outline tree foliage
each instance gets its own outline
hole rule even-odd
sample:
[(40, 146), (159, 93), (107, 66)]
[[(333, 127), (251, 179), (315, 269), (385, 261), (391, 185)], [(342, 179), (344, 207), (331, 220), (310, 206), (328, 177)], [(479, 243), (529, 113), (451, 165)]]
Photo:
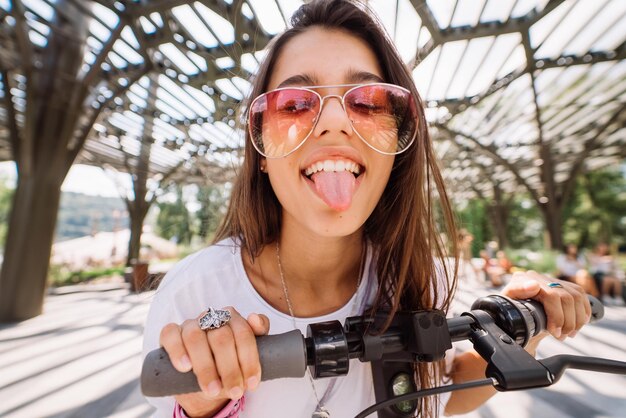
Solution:
[(4, 181), (0, 178), (0, 248), (4, 248), (10, 211), (11, 207), (11, 203), (13, 195), (13, 189), (7, 186)]
[(545, 244), (545, 222), (539, 210), (533, 201), (526, 194), (522, 194), (513, 201), (510, 207), (510, 212), (509, 221), (507, 227), (507, 235), (511, 248), (524, 248), (536, 250), (544, 248)]
[(192, 219), (183, 198), (183, 191), (182, 186), (178, 185), (174, 187), (176, 198), (174, 202), (162, 202), (158, 203), (159, 211), (157, 218), (157, 230), (159, 235), (164, 238), (172, 240), (180, 244), (189, 244), (193, 235), (192, 224)]
[(190, 211), (187, 206), (186, 196), (182, 186), (173, 186), (171, 190), (176, 194), (176, 200), (172, 202), (162, 202), (158, 203), (159, 212), (156, 221), (157, 233), (164, 238), (173, 240), (180, 244), (191, 244), (193, 237), (198, 237), (202, 246), (211, 240), (224, 215), (227, 201), (227, 194), (222, 186), (204, 185), (197, 188), (195, 200), (198, 210)]
[(580, 246), (589, 248), (599, 242), (606, 242), (624, 246), (626, 242), (626, 178), (620, 170), (614, 168), (585, 173), (579, 177), (574, 198), (566, 209), (566, 219), (564, 227), (565, 242), (574, 242)]
[[(616, 167), (607, 169), (587, 172), (579, 176), (572, 199), (564, 209), (564, 241), (575, 243), (581, 247), (590, 248), (600, 241), (615, 244), (621, 247), (626, 244), (626, 176)], [(508, 223), (506, 227), (507, 237), (511, 248), (523, 248), (537, 250), (545, 248), (545, 222), (538, 208), (526, 194), (521, 194), (512, 200), (509, 209)], [(457, 211), (460, 226), (465, 228), (474, 235), (472, 250), (474, 255), (496, 236), (485, 201), (481, 199), (473, 199), (463, 208)]]
[(490, 241), (493, 234), (493, 228), (489, 221), (485, 201), (481, 199), (471, 199), (464, 208), (456, 211), (459, 227), (467, 230), (474, 237), (471, 246), (472, 256), (477, 257), (480, 250), (485, 248), (486, 244)]
[(201, 186), (198, 191), (197, 198), (201, 206), (196, 215), (199, 223), (198, 230), (198, 234), (204, 243), (209, 241), (219, 225), (224, 215), (226, 206), (227, 199), (224, 192), (220, 188), (213, 186)]

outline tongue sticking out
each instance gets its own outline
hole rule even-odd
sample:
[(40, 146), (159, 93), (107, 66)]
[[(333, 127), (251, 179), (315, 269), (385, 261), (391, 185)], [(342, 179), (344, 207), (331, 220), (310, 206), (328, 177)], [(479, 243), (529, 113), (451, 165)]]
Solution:
[(337, 211), (343, 211), (349, 208), (356, 188), (356, 180), (353, 174), (347, 171), (331, 172), (320, 171), (312, 175), (311, 178), (315, 185), (315, 189), (317, 193), (328, 206)]

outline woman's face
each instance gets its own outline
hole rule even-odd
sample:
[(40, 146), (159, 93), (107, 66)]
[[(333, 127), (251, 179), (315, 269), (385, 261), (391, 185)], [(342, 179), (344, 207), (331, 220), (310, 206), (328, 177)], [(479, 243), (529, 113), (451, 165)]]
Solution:
[[(313, 132), (301, 147), (286, 157), (266, 160), (267, 172), (274, 191), (282, 206), (283, 214), (283, 227), (294, 226), (298, 229), (329, 237), (347, 236), (359, 230), (373, 211), (388, 181), (395, 157), (380, 154), (367, 146), (352, 129), (349, 119), (337, 98), (327, 98)], [(383, 76), (375, 54), (365, 42), (345, 32), (314, 27), (291, 39), (283, 48), (279, 55), (269, 81), (268, 91), (281, 87), (298, 86), (356, 84), (383, 81)], [(342, 95), (349, 87), (315, 89), (323, 97), (329, 95)], [(320, 164), (326, 165), (330, 170), (309, 175)]]

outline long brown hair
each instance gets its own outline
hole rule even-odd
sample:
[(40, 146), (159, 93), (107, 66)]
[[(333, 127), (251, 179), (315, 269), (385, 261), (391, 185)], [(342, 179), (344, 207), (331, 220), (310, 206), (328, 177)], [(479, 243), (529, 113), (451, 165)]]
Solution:
[[(377, 256), (376, 269), (379, 285), (373, 311), (383, 308), (390, 311), (389, 319), (399, 309), (441, 309), (447, 312), (456, 284), (457, 261), (452, 267), (445, 262), (447, 256), (435, 218), (440, 218), (455, 259), (457, 250), (454, 218), (430, 139), (422, 103), (409, 71), (379, 21), (363, 4), (353, 0), (315, 0), (299, 8), (291, 19), (291, 28), (273, 40), (252, 84), (251, 100), (266, 91), (269, 79), (278, 56), (287, 42), (313, 26), (344, 31), (366, 42), (378, 58), (385, 82), (402, 86), (410, 90), (418, 100), (419, 129), (415, 143), (404, 152), (396, 156), (389, 181), (377, 205), (365, 224), (365, 237), (374, 245)], [(258, 256), (265, 245), (275, 242), (279, 237), (281, 222), (281, 206), (271, 187), (268, 177), (259, 171), (260, 156), (254, 149), (246, 128), (246, 137), (244, 161), (235, 183), (227, 214), (215, 237), (215, 242), (228, 237), (235, 237), (252, 258)], [(416, 374), (422, 388), (438, 385), (443, 374), (442, 364), (417, 363)], [(438, 415), (438, 402), (428, 399), (420, 403), (420, 417)]]

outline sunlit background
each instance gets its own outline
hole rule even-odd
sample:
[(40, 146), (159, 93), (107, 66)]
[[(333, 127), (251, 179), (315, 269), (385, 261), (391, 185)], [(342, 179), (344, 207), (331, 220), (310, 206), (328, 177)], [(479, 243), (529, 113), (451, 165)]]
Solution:
[[(142, 323), (151, 293), (134, 293), (137, 276), (154, 283), (178, 259), (208, 243), (222, 215), (244, 149), (241, 111), (268, 41), (289, 26), (289, 17), (303, 2), (295, 0), (0, 0), (0, 237), (3, 259), (0, 277), (0, 321), (13, 324), (0, 327), (0, 415), (13, 417), (54, 416), (146, 416), (150, 411), (139, 395), (137, 381)], [(491, 255), (503, 248), (518, 268), (554, 273), (554, 259), (562, 244), (573, 241), (589, 252), (600, 241), (609, 242), (624, 270), (626, 245), (626, 0), (373, 0), (364, 2), (377, 14), (410, 70), (425, 105), (431, 133), (460, 223), (474, 237), (468, 248), (476, 272), (482, 268), (481, 249)], [(473, 416), (539, 416), (562, 417), (619, 416), (626, 408), (622, 378), (575, 373), (551, 390), (501, 395)], [(612, 295), (605, 324), (591, 327), (572, 343), (547, 342), (542, 356), (565, 352), (625, 358), (626, 308), (616, 305), (621, 295)], [(460, 289), (458, 312), (491, 288), (479, 277), (469, 277)]]

